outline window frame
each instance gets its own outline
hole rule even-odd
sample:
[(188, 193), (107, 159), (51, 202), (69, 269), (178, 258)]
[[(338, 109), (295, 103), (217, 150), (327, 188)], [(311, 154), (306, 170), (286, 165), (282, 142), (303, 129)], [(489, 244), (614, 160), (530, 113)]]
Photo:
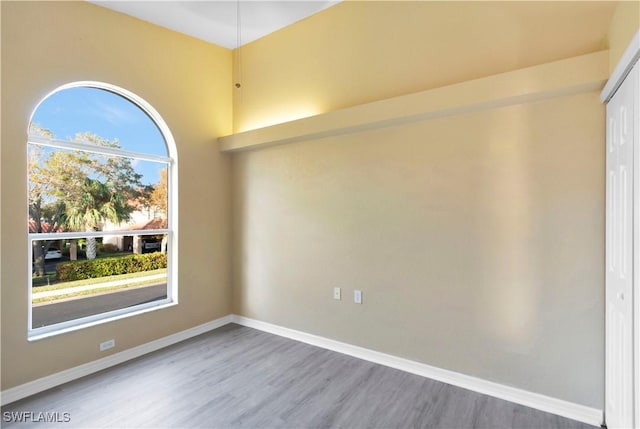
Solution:
[[(123, 235), (123, 230), (91, 232), (87, 231), (52, 233), (32, 233), (27, 229), (28, 260), (27, 267), (28, 290), (27, 297), (27, 340), (32, 341), (84, 328), (173, 306), (178, 304), (178, 213), (177, 152), (174, 138), (167, 124), (156, 110), (146, 101), (130, 91), (108, 83), (93, 81), (79, 81), (60, 86), (43, 97), (33, 110), (29, 122), (29, 128), (36, 112), (42, 103), (54, 94), (67, 89), (82, 87), (104, 90), (124, 98), (142, 110), (156, 126), (164, 140), (168, 156), (163, 156), (99, 146), (53, 138), (31, 135), (27, 129), (26, 151), (33, 145), (63, 150), (81, 151), (94, 154), (119, 157), (165, 164), (167, 169), (167, 228), (148, 230), (127, 230), (125, 234), (142, 236), (167, 234), (167, 275), (166, 298), (132, 306), (41, 327), (33, 329), (33, 307), (32, 300), (33, 240), (41, 241), (77, 238), (119, 236)], [(29, 204), (27, 204), (27, 220), (30, 220)], [(30, 179), (29, 169), (26, 171), (28, 183)]]

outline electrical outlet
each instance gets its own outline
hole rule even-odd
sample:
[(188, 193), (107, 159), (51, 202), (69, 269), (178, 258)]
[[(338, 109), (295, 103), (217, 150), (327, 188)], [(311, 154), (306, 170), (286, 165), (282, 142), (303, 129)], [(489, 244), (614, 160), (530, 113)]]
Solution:
[(354, 303), (358, 304), (362, 304), (362, 291), (360, 290), (354, 290)]
[(336, 300), (341, 300), (341, 288), (339, 287), (334, 287), (333, 295), (333, 299)]
[(116, 340), (113, 339), (100, 343), (99, 349), (100, 347), (100, 351), (104, 351), (109, 349), (115, 347), (115, 341)]

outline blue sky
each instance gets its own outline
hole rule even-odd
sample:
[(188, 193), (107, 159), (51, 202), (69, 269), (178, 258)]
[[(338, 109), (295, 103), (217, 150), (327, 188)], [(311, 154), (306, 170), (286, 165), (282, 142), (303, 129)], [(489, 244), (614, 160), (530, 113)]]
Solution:
[[(79, 87), (62, 90), (50, 96), (40, 104), (33, 117), (33, 122), (51, 131), (56, 139), (72, 140), (77, 132), (89, 132), (109, 140), (118, 139), (122, 149), (132, 151), (167, 156), (168, 154), (165, 142), (157, 126), (137, 105), (118, 95), (105, 90), (85, 87)], [(159, 177), (158, 170), (166, 164), (140, 161), (135, 161), (134, 165), (137, 172), (143, 174), (143, 184), (155, 184)]]

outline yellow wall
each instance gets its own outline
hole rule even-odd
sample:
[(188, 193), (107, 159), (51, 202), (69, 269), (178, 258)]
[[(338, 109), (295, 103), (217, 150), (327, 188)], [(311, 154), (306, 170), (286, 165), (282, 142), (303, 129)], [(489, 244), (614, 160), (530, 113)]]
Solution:
[[(231, 132), (231, 51), (214, 46), (84, 2), (2, 2), (2, 128), (1, 132), (2, 270), (2, 390), (210, 321), (230, 312), (229, 235), (229, 160), (218, 152), (214, 144), (215, 138)], [(153, 105), (166, 121), (176, 141), (179, 160), (179, 306), (33, 342), (26, 342), (28, 269), (26, 226), (26, 132), (30, 115), (38, 102), (50, 91), (63, 84), (78, 80), (94, 80), (108, 82), (132, 91)], [(98, 351), (98, 342), (115, 337), (116, 347), (105, 354)]]
[(640, 29), (640, 1), (624, 1), (619, 3), (614, 12), (610, 25), (608, 36), (608, 42), (610, 53), (610, 71), (613, 71), (635, 33)]
[[(596, 408), (604, 407), (604, 110), (596, 92), (590, 92), (409, 124), (237, 153), (232, 166), (234, 237), (234, 311), (240, 314)], [(459, 2), (346, 2), (242, 48), (242, 89), (234, 94), (234, 129), (244, 130), (293, 116), (323, 112), (592, 52), (605, 48), (607, 32), (615, 3), (540, 2), (463, 3)], [(364, 290), (364, 304), (353, 305), (352, 290)], [(344, 301), (332, 300), (332, 288), (343, 287)]]
[(244, 131), (294, 118), (325, 112), (399, 95), (411, 93), (592, 52), (606, 48), (606, 33), (616, 4), (611, 2), (487, 2), (410, 1), (356, 2), (347, 1), (245, 46), (240, 49), (241, 76), (242, 88), (234, 92), (234, 131)]

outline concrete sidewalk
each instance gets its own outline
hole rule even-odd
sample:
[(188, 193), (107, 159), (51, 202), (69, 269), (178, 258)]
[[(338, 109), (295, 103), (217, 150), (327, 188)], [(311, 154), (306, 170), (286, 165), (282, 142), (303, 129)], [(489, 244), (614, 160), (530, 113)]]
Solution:
[(141, 277), (137, 277), (100, 283), (54, 290), (49, 291), (32, 293), (31, 297), (34, 299), (59, 296), (79, 292), (91, 290), (97, 290), (114, 286), (125, 285), (129, 283), (136, 283), (151, 280), (166, 279), (168, 273), (161, 273), (163, 274), (158, 274)]

